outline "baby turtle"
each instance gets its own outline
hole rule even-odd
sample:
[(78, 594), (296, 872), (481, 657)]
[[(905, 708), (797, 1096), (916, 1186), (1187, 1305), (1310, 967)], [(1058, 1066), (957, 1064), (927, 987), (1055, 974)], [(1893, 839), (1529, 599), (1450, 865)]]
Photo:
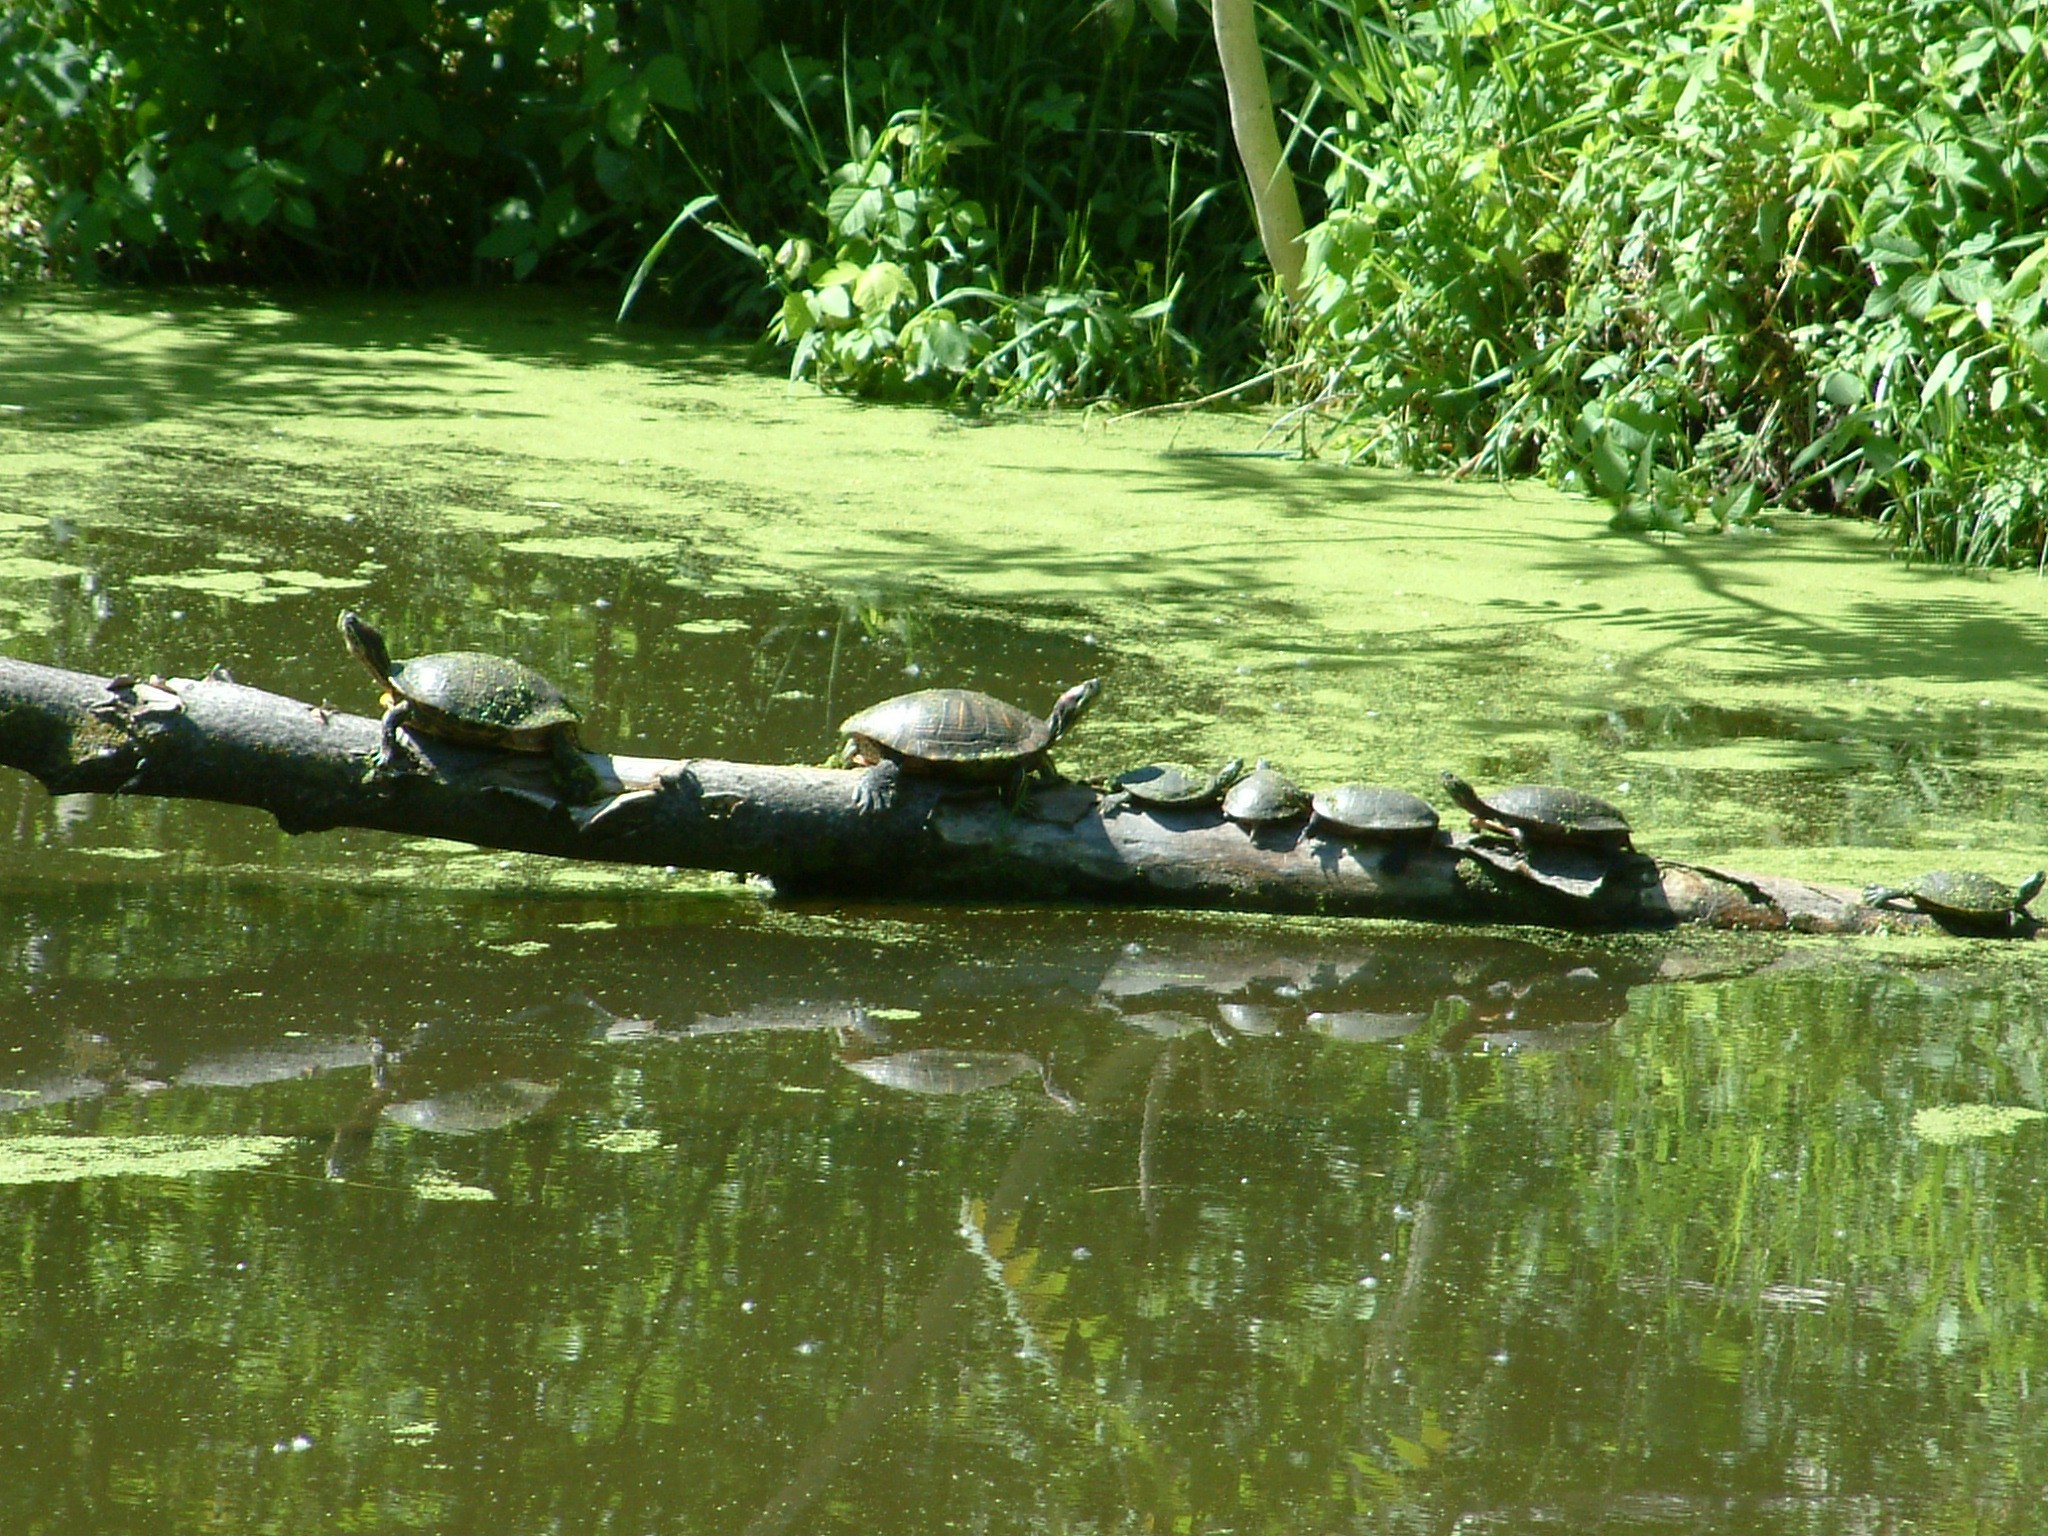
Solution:
[(1293, 781), (1261, 759), (1252, 771), (1237, 779), (1224, 794), (1222, 808), (1225, 816), (1255, 831), (1260, 828), (1299, 820), (1310, 811), (1310, 798)]
[(1440, 824), (1437, 812), (1425, 799), (1395, 787), (1364, 784), (1345, 784), (1318, 790), (1312, 798), (1312, 813), (1308, 830), (1312, 835), (1320, 830), (1339, 840), (1388, 844), (1398, 861), (1388, 863), (1391, 869), (1405, 863), (1408, 850), (1433, 840)]
[(1063, 692), (1046, 718), (1040, 719), (989, 695), (965, 689), (931, 689), (895, 697), (853, 715), (839, 727), (847, 737), (846, 762), (871, 768), (854, 794), (861, 811), (879, 811), (891, 805), (901, 773), (965, 782), (1005, 785), (1005, 799), (1015, 804), (1029, 775), (1050, 772), (1048, 749), (1068, 731), (1099, 694), (1101, 679), (1089, 679)]
[(385, 707), (376, 772), (383, 776), (400, 772), (406, 754), (396, 735), (401, 724), (411, 733), (470, 746), (553, 755), (562, 783), (587, 800), (597, 789), (596, 776), (582, 756), (578, 734), (579, 714), (556, 684), (536, 670), (508, 658), (480, 652), (433, 653), (394, 663), (381, 633), (351, 610), (342, 612), (338, 626), (351, 653), (379, 683)]
[(1875, 906), (1903, 898), (1944, 927), (1957, 932), (1985, 936), (2006, 936), (2032, 920), (2026, 909), (2048, 881), (2048, 871), (2037, 871), (2016, 890), (1993, 878), (1973, 871), (1935, 870), (1902, 887), (1869, 886), (1864, 893), (1866, 903)]
[(1510, 835), (1522, 844), (1576, 847), (1606, 854), (1633, 851), (1629, 825), (1618, 809), (1596, 796), (1559, 786), (1517, 785), (1496, 791), (1483, 800), (1467, 782), (1446, 770), (1440, 779), (1454, 802), (1471, 815), (1475, 828)]
[(1128, 801), (1149, 808), (1197, 809), (1218, 804), (1226, 789), (1244, 773), (1243, 758), (1233, 758), (1208, 775), (1188, 765), (1171, 763), (1153, 764), (1123, 772), (1112, 779), (1107, 809)]

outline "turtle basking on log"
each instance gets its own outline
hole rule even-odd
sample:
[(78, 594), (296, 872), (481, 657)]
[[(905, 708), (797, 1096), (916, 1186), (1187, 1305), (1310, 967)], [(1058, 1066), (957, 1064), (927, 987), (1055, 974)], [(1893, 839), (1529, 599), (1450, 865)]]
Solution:
[(475, 747), (553, 756), (560, 785), (578, 801), (595, 798), (598, 777), (583, 758), (578, 733), (580, 716), (561, 689), (544, 675), (518, 661), (488, 653), (468, 651), (434, 653), (394, 662), (382, 634), (353, 611), (342, 612), (338, 627), (350, 652), (378, 682), (385, 707), (376, 772), (379, 776), (399, 776), (409, 761), (417, 773), (427, 771), (418, 754), (400, 745), (399, 727), (413, 734)]
[(1395, 787), (1353, 783), (1318, 789), (1311, 798), (1310, 835), (1320, 834), (1346, 842), (1383, 846), (1388, 855), (1383, 866), (1392, 873), (1403, 867), (1414, 850), (1435, 840), (1440, 820), (1434, 807), (1420, 797)]
[(901, 774), (1000, 786), (1007, 804), (1018, 804), (1029, 777), (1051, 773), (1048, 752), (1096, 699), (1102, 680), (1089, 679), (1063, 692), (1044, 720), (984, 693), (963, 689), (929, 689), (889, 699), (851, 716), (839, 727), (847, 738), (845, 761), (869, 770), (855, 791), (856, 807), (865, 812), (884, 811), (892, 805)]
[(1232, 758), (1209, 775), (1182, 763), (1156, 763), (1125, 771), (1110, 781), (1110, 792), (1104, 797), (1103, 812), (1113, 812), (1128, 803), (1147, 809), (1199, 810), (1217, 805), (1225, 793), (1244, 773), (1243, 758)]
[(1507, 835), (1526, 848), (1535, 844), (1575, 848), (1608, 855), (1632, 851), (1631, 830), (1621, 812), (1607, 801), (1581, 791), (1556, 786), (1517, 784), (1482, 797), (1465, 780), (1447, 771), (1441, 774), (1441, 783), (1454, 802), (1469, 813), (1476, 829)]
[(2048, 881), (2048, 872), (2037, 871), (2016, 890), (1987, 875), (1972, 871), (1934, 870), (1902, 887), (1870, 886), (1864, 892), (1865, 901), (1874, 908), (1902, 898), (1947, 930), (1972, 936), (2009, 937), (2034, 921), (2026, 909)]

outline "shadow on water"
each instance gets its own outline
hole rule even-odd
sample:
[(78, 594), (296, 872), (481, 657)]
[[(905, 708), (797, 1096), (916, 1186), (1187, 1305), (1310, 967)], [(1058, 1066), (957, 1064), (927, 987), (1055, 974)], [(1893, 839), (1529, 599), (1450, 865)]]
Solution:
[(584, 370), (623, 364), (679, 380), (709, 384), (735, 376), (779, 375), (782, 370), (744, 346), (680, 345), (676, 335), (607, 324), (616, 297), (593, 292), (584, 306), (565, 304), (560, 293), (517, 290), (494, 292), (486, 303), (452, 304), (443, 297), (369, 296), (344, 309), (330, 293), (265, 292), (258, 324), (241, 300), (220, 294), (104, 291), (91, 295), (91, 311), (127, 322), (87, 332), (44, 325), (16, 328), (10, 335), (11, 369), (0, 430), (78, 431), (186, 414), (198, 405), (247, 407), (268, 414), (346, 413), (377, 417), (473, 416), (506, 409), (478, 388), (473, 359), (483, 356), (550, 369)]
[[(1894, 599), (1852, 599), (1845, 605), (1789, 602), (1798, 589), (1764, 580), (1784, 552), (1768, 540), (1721, 540), (1703, 548), (1691, 540), (1615, 534), (1650, 551), (1659, 566), (1678, 573), (1703, 599), (1696, 607), (1620, 612), (1613, 621), (1656, 637), (1645, 661), (1704, 646), (1731, 648), (1745, 659), (1732, 673), (1736, 682), (1805, 677), (1832, 683), (1848, 678), (1908, 678), (1925, 683), (1996, 683), (2048, 675), (2048, 622), (1981, 580), (1972, 591), (1951, 573), (1928, 571), (1941, 584), (1938, 598), (1908, 586)], [(1839, 541), (1829, 549), (1801, 548), (1800, 564), (1817, 576), (1831, 567), (1853, 571), (1869, 567), (1869, 553)], [(1562, 577), (1598, 577), (1611, 569), (1601, 549), (1554, 550), (1544, 566)]]

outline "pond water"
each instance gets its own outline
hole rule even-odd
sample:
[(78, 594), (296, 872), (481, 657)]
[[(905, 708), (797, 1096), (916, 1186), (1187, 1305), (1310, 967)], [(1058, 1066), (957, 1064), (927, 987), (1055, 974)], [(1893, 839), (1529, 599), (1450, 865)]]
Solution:
[[(2029, 944), (1563, 935), (1142, 912), (791, 904), (725, 879), (585, 868), (351, 831), (292, 840), (248, 812), (201, 805), (61, 799), (7, 774), (0, 804), (0, 1530), (872, 1531), (2034, 1531), (2048, 1488), (2048, 1307), (2044, 968)], [(101, 297), (33, 302), (0, 320), (0, 653), (103, 673), (204, 671), (363, 712), (370, 689), (333, 634), (339, 607), (361, 607), (406, 651), (471, 646), (517, 653), (566, 683), (596, 744), (630, 752), (820, 762), (849, 710), (906, 687), (964, 682), (1040, 707), (1083, 675), (1109, 684), (1060, 761), (1094, 775), (1157, 757), (1268, 756), (1308, 779), (1561, 778), (1622, 802), (1649, 850), (1852, 884), (1957, 863), (2016, 878), (2045, 859), (2048, 601), (2035, 577), (1962, 577), (1888, 563), (1860, 528), (1799, 523), (1736, 538), (1609, 536), (1595, 510), (1533, 490), (1412, 482), (1291, 460), (1251, 416), (979, 422), (814, 398), (728, 351), (605, 325), (598, 305), (522, 293), (451, 300)]]

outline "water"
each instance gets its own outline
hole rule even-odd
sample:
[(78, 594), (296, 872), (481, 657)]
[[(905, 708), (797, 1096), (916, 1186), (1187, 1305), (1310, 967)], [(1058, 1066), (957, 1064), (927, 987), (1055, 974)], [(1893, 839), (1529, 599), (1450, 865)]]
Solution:
[[(584, 868), (355, 832), (291, 840), (242, 810), (47, 797), (16, 774), (0, 791), (0, 1530), (865, 1531), (2032, 1530), (2048, 1471), (2032, 1376), (2043, 1353), (2041, 1123), (1944, 1120), (1955, 1105), (2044, 1109), (2042, 976), (2029, 946), (1484, 933), (1179, 914), (789, 905), (720, 879)], [(629, 751), (820, 761), (843, 713), (900, 688), (963, 680), (1043, 708), (1066, 681), (1102, 673), (1111, 689), (1061, 755), (1075, 771), (1263, 752), (1311, 777), (1365, 774), (1430, 791), (1436, 767), (1564, 777), (1622, 798), (1652, 848), (1848, 882), (1963, 861), (2012, 877), (2041, 861), (2044, 616), (2039, 588), (1876, 564), (1850, 529), (1789, 528), (1772, 544), (1609, 542), (1586, 512), (1525, 493), (1402, 483), (1248, 457), (1256, 428), (1228, 422), (969, 426), (793, 396), (731, 357), (607, 332), (576, 306), (524, 296), (491, 304), (106, 303), (27, 310), (0, 337), (27, 368), (0, 381), (0, 650), (86, 670), (203, 671), (362, 711), (370, 689), (333, 636), (335, 610), (362, 607), (405, 649), (498, 647), (544, 667), (585, 704), (591, 741)]]

